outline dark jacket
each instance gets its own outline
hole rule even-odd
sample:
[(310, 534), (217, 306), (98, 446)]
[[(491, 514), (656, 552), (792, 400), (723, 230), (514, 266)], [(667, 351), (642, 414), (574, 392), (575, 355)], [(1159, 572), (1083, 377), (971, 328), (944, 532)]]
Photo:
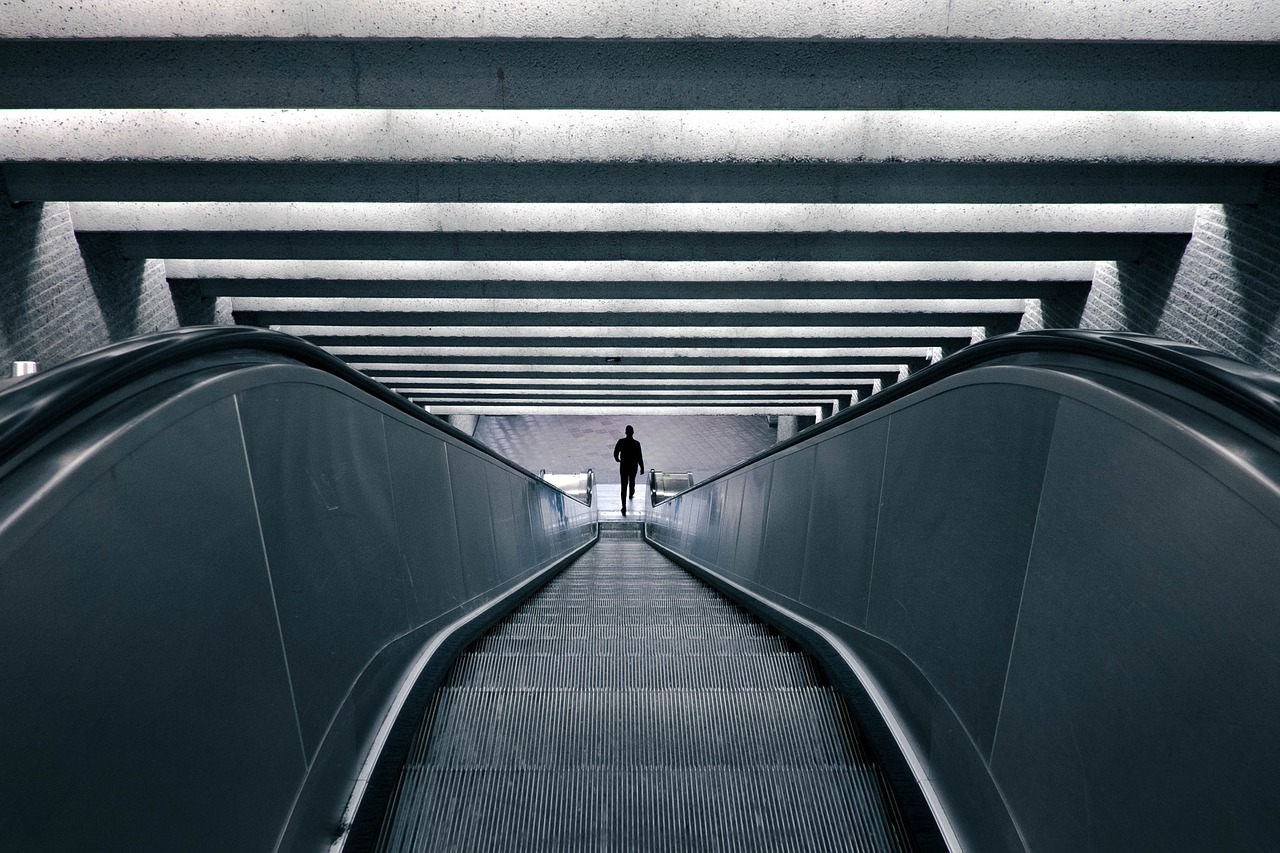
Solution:
[(614, 460), (620, 462), (622, 468), (630, 470), (637, 468), (644, 469), (641, 445), (635, 438), (624, 437), (616, 443), (614, 451)]

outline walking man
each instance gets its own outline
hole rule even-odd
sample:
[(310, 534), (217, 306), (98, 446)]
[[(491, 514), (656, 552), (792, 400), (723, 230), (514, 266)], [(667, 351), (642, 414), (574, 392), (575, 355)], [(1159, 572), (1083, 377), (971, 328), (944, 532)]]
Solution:
[(622, 508), (622, 514), (626, 515), (628, 498), (634, 498), (636, 472), (644, 468), (641, 446), (639, 442), (632, 437), (634, 431), (632, 426), (628, 425), (625, 429), (626, 436), (618, 440), (614, 449), (614, 458), (620, 465)]

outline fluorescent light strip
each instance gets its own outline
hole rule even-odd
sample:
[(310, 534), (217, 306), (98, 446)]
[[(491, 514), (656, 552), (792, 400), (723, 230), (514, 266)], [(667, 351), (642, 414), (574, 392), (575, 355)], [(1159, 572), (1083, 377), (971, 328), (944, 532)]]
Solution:
[[(799, 386), (813, 386), (825, 388), (837, 388), (847, 384), (870, 384), (873, 380), (869, 374), (866, 379), (844, 378), (835, 381), (818, 377), (795, 377), (783, 379), (752, 378), (748, 379), (717, 378), (674, 378), (652, 379), (619, 377), (581, 378), (512, 378), (490, 377), (465, 378), (380, 375), (375, 374), (371, 377), (384, 384), (396, 386), (431, 383), (437, 385), (429, 392), (466, 390), (472, 388), (510, 387), (514, 390), (541, 389), (554, 389), (559, 386), (586, 387), (602, 386), (606, 388), (623, 387), (686, 387), (692, 385), (708, 385), (751, 388), (774, 388), (787, 389)], [(880, 374), (899, 373), (897, 365), (874, 371)], [(452, 383), (446, 388), (439, 385), (446, 382)], [(852, 370), (867, 370), (861, 366)]]
[(590, 415), (639, 413), (659, 415), (720, 414), (746, 415), (789, 414), (822, 417), (822, 408), (812, 406), (762, 405), (726, 406), (692, 404), (686, 405), (652, 404), (637, 402), (626, 405), (582, 405), (566, 404), (562, 406), (545, 404), (535, 405), (480, 405), (474, 406), (443, 404), (426, 404), (423, 408), (434, 414), (523, 415), (555, 414), (570, 415)]
[(168, 279), (248, 279), (366, 281), (492, 281), (575, 282), (775, 282), (781, 281), (860, 282), (901, 281), (1092, 281), (1095, 265), (1094, 261), (813, 261), (550, 261), (256, 260), (205, 260), (169, 259), (164, 261)]
[[(326, 351), (338, 356), (346, 355), (372, 358), (377, 356), (444, 357), (500, 357), (523, 358), (580, 357), (600, 358), (604, 367), (604, 359), (614, 357), (625, 359), (654, 357), (711, 358), (740, 358), (747, 361), (760, 358), (933, 358), (936, 347), (867, 347), (863, 346), (802, 348), (784, 347), (646, 347), (638, 345), (623, 347), (582, 347), (548, 346), (524, 347), (483, 346), (467, 347), (397, 346), (325, 346)], [(963, 336), (967, 341), (969, 334), (966, 329)], [(572, 366), (572, 370), (582, 370), (580, 366)], [(634, 365), (621, 367), (632, 370)], [(539, 370), (553, 368), (538, 366)], [(517, 369), (531, 369), (524, 365)], [(681, 369), (693, 369), (692, 365)]]
[(77, 0), (75, 4), (11, 3), (0, 6), (0, 39), (336, 38), (423, 39), (527, 38), (714, 39), (887, 39), (1251, 41), (1280, 39), (1280, 14), (1274, 4), (1252, 0), (1163, 0), (1156, 15), (1149, 4), (1100, 0), (993, 5), (989, 0), (881, 0), (870, 4), (833, 3), (822, 0), (791, 0), (784, 4), (720, 2), (716, 0), (567, 0), (536, 5), (518, 0), (486, 0), (452, 5), (432, 0), (398, 0), (394, 3), (352, 3), (347, 0), (266, 4), (252, 0), (194, 4), (180, 0)]
[(658, 110), (216, 109), (0, 109), (0, 159), (17, 162), (148, 162), (429, 163), (491, 162), (514, 163), (929, 163), (1225, 163), (1271, 165), (1280, 146), (1280, 112), (905, 110), (797, 111)]
[(721, 338), (747, 338), (764, 342), (776, 338), (807, 338), (830, 337), (853, 338), (971, 338), (972, 327), (944, 326), (735, 326), (541, 326), (307, 326), (281, 325), (271, 328), (299, 336), (385, 337), (454, 338), (542, 338), (568, 341), (598, 338), (623, 338), (636, 340), (638, 347), (646, 338), (684, 338), (698, 340)]
[(722, 313), (726, 312), (767, 313), (771, 315), (837, 313), (967, 313), (982, 312), (1011, 313), (1024, 311), (1024, 298), (821, 298), (737, 299), (667, 298), (661, 299), (521, 298), (385, 297), (232, 297), (233, 309), (239, 311), (282, 312), (364, 312), (368, 313), (417, 312), (450, 312), (484, 314), (499, 312), (519, 313), (614, 314), (641, 313)]
[(616, 233), (639, 232), (721, 233), (943, 233), (1066, 232), (1191, 233), (1197, 206), (1186, 204), (995, 204), (945, 203), (923, 204), (635, 203), (353, 203), (323, 202), (73, 202), (70, 206), (73, 223), (79, 231), (148, 232), (283, 232), (512, 233)]
[[(636, 371), (673, 375), (713, 372), (719, 375), (741, 373), (757, 374), (798, 375), (846, 372), (893, 373), (905, 370), (903, 364), (793, 364), (753, 365), (747, 364), (691, 365), (612, 363), (603, 361), (594, 365), (568, 364), (441, 364), (426, 362), (420, 364), (348, 361), (349, 366), (367, 373), (379, 371), (400, 371), (420, 369), (441, 373), (466, 374), (494, 374), (534, 372), (572, 374), (576, 377), (584, 374), (631, 373)], [(925, 360), (930, 357), (930, 348), (867, 349), (866, 355), (856, 357), (893, 358)], [(348, 356), (365, 354), (363, 349), (351, 347), (326, 347), (329, 352), (339, 354), (338, 350), (356, 350)], [(544, 381), (569, 382), (577, 379), (532, 379), (533, 382)], [(616, 382), (623, 380), (609, 377), (607, 381)], [(759, 381), (792, 381), (788, 379)]]
[(545, 395), (553, 397), (570, 397), (600, 399), (614, 397), (728, 397), (739, 399), (764, 397), (782, 399), (779, 395), (809, 399), (823, 398), (850, 393), (842, 389), (828, 393), (807, 389), (763, 389), (756, 392), (742, 389), (685, 389), (681, 388), (663, 389), (638, 388), (618, 389), (491, 388), (444, 388), (411, 386), (393, 388), (399, 393), (406, 395), (435, 396), (474, 396), (479, 397)]

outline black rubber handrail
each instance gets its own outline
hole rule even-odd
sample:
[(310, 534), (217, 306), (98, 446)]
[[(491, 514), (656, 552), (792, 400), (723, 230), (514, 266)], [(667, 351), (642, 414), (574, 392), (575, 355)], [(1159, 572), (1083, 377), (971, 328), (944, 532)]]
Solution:
[(157, 370), (202, 356), (235, 350), (280, 355), (335, 376), (403, 412), (446, 433), (520, 473), (560, 492), (525, 468), (500, 455), (471, 436), (426, 411), (322, 349), (298, 337), (281, 332), (246, 326), (195, 326), (141, 336), (92, 351), (0, 390), (0, 469), (7, 465), (19, 452), (50, 429), (81, 410)]
[(695, 490), (827, 431), (840, 426), (950, 376), (1009, 356), (1033, 353), (1066, 353), (1083, 355), (1134, 367), (1177, 383), (1223, 404), (1275, 433), (1280, 433), (1280, 375), (1248, 365), (1230, 357), (1185, 344), (1145, 335), (1122, 332), (1068, 329), (1019, 332), (996, 336), (971, 345), (779, 443), (772, 446), (693, 486)]

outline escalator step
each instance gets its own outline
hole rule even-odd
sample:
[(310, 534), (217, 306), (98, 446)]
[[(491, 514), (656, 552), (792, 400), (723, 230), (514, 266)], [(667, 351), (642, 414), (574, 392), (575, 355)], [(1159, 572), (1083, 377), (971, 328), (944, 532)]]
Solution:
[(442, 850), (860, 850), (893, 853), (909, 849), (906, 833), (878, 766), (868, 760), (855, 722), (813, 661), (785, 638), (639, 541), (604, 540), (466, 650), (455, 662), (424, 718), (386, 819), (377, 850), (400, 853)]
[[(629, 688), (652, 690), (766, 690), (803, 687), (811, 683), (813, 676), (807, 670), (808, 656), (790, 652), (683, 655), (674, 653), (600, 655), (595, 653), (586, 640), (557, 654), (477, 651), (462, 659), (451, 685), (476, 690), (600, 690), (621, 691)], [(513, 666), (513, 657), (519, 657), (519, 664)]]
[(571, 768), (548, 772), (513, 769), (460, 769), (432, 767), (414, 776), (413, 798), (403, 805), (411, 818), (396, 825), (391, 850), (658, 850), (893, 851), (901, 848), (887, 835), (881, 818), (866, 820), (867, 800), (876, 796), (878, 781), (862, 768), (735, 770), (728, 774), (717, 768), (634, 770)]

